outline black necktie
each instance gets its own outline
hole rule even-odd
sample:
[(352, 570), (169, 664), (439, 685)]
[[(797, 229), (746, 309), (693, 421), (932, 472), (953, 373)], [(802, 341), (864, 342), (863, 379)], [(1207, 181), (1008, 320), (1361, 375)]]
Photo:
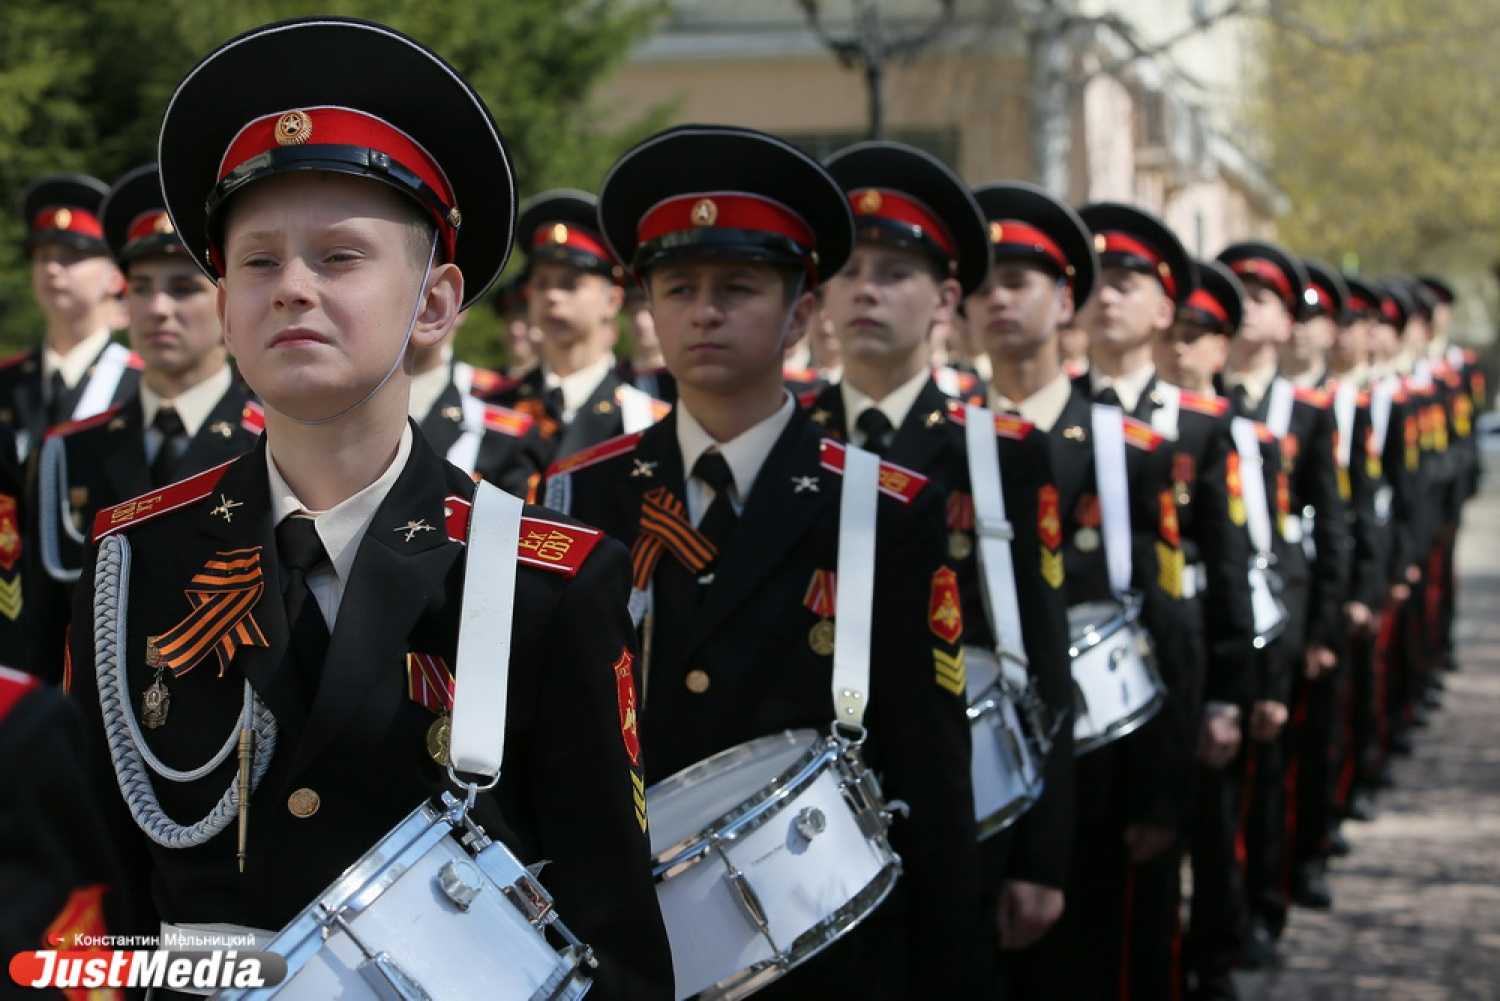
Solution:
[(702, 454), (693, 466), (692, 476), (714, 489), (715, 495), (696, 528), (722, 552), (739, 520), (729, 495), (734, 483), (732, 471), (721, 453), (712, 450)]
[(49, 427), (58, 425), (69, 419), (70, 415), (69, 410), (66, 405), (68, 401), (69, 390), (60, 371), (53, 371), (48, 381), (47, 422)]
[(886, 415), (877, 407), (869, 407), (856, 418), (856, 427), (864, 437), (863, 449), (880, 457), (884, 456), (891, 443), (893, 427)]
[(321, 611), (307, 584), (308, 574), (329, 560), (311, 518), (295, 516), (286, 517), (276, 529), (277, 550), (285, 572), (283, 597), (289, 626), (289, 649), (296, 663), (307, 703), (311, 704), (316, 693), (328, 647), (330, 635)]
[(1233, 387), (1230, 394), (1234, 413), (1241, 415), (1248, 415), (1251, 411), (1248, 388), (1242, 383)]
[(1114, 388), (1110, 386), (1097, 393), (1095, 397), (1095, 402), (1102, 405), (1117, 407), (1123, 407), (1118, 394)]
[(153, 485), (162, 486), (175, 481), (176, 466), (186, 450), (189, 440), (184, 423), (175, 408), (163, 407), (157, 411), (151, 426), (160, 436), (160, 441), (150, 468)]
[(543, 395), (543, 401), (545, 409), (550, 416), (559, 421), (563, 420), (565, 403), (563, 391), (560, 386), (546, 390)]

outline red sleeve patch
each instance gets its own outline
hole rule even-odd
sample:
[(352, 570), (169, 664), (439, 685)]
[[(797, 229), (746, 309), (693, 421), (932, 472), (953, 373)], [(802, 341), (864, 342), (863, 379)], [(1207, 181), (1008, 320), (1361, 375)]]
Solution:
[(491, 404), (484, 404), (484, 425), (486, 429), (514, 437), (522, 437), (534, 426), (535, 422), (532, 417), (519, 411)]
[(1058, 492), (1054, 485), (1048, 484), (1038, 488), (1038, 538), (1045, 548), (1055, 550), (1061, 546), (1063, 541)]
[(546, 471), (545, 476), (549, 478), (556, 475), (573, 472), (634, 451), (642, 436), (642, 431), (614, 438), (554, 462)]
[(236, 460), (232, 459), (189, 478), (99, 511), (93, 526), (93, 540), (97, 542), (107, 536), (128, 527), (139, 524), (207, 497), (212, 491), (229, 465)]
[(637, 711), (633, 670), (634, 657), (627, 648), (622, 648), (620, 655), (612, 667), (615, 678), (621, 734), (627, 754), (633, 767), (639, 768), (641, 761), (641, 750), (638, 730)]
[(929, 612), (929, 626), (933, 634), (948, 644), (957, 644), (962, 635), (962, 617), (957, 578), (953, 569), (945, 566), (934, 571), (930, 585)]
[[(908, 504), (916, 498), (928, 482), (927, 478), (918, 472), (882, 460), (879, 470), (879, 488), (881, 493)], [(845, 455), (844, 445), (830, 438), (823, 438), (820, 449), (820, 464), (827, 470), (842, 475)]]
[(4, 719), (18, 701), (32, 690), (41, 686), (40, 678), (9, 667), (0, 666), (0, 720)]

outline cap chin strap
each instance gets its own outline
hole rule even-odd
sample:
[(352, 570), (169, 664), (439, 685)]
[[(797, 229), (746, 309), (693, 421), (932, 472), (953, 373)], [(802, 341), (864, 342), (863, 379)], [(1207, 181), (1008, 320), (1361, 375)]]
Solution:
[(427, 292), (427, 284), (433, 268), (439, 236), (435, 229), (430, 247), (428, 260), (418, 287), (412, 311), (402, 343), (387, 371), (380, 381), (367, 392), (361, 399), (330, 416), (316, 419), (304, 419), (286, 414), (292, 421), (306, 427), (324, 426), (338, 420), (367, 403), (381, 391), (400, 366), (405, 356), (414, 332), (414, 328)]

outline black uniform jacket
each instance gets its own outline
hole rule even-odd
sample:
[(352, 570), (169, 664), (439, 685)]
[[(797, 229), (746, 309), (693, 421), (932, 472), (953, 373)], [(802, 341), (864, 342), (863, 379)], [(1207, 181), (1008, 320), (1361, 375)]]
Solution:
[[(28, 454), (38, 446), (48, 427), (47, 408), (43, 384), (43, 348), (39, 346), (0, 361), (0, 425), (8, 426), (25, 435), (26, 447), (23, 451)], [(135, 394), (140, 377), (137, 360), (123, 372), (111, 398), (110, 405), (115, 407)], [(66, 393), (59, 404), (59, 412), (70, 415), (93, 377), (94, 367), (92, 362), (84, 377)]]
[(33, 671), (35, 616), (26, 597), (30, 571), (28, 564), (32, 542), (23, 538), (26, 522), (22, 473), (16, 456), (14, 434), (10, 428), (0, 427), (0, 662), (19, 670)]
[[(1141, 622), (1153, 640), (1159, 670), (1168, 694), (1165, 706), (1141, 730), (1081, 758), (1078, 790), (1079, 812), (1097, 814), (1101, 800), (1110, 800), (1106, 813), (1125, 822), (1176, 826), (1183, 813), (1196, 743), (1196, 719), (1191, 717), (1187, 701), (1202, 670), (1202, 647), (1190, 631), (1181, 628), (1188, 612), (1180, 598), (1180, 529), (1166, 466), (1155, 453), (1164, 443), (1148, 428), (1138, 425), (1135, 432), (1127, 432), (1126, 459), (1132, 530), (1132, 586), (1143, 598)], [(1093, 453), (1092, 404), (1088, 394), (1075, 383), (1066, 406), (1047, 436), (1060, 497), (1067, 600), (1070, 606), (1112, 599), (1102, 534), (1100, 506)], [(1085, 789), (1084, 761), (1090, 774), (1109, 788)]]
[(531, 442), (535, 463), (544, 470), (552, 463), (619, 436), (625, 431), (621, 406), (617, 397), (619, 389), (630, 385), (617, 369), (610, 369), (569, 423), (563, 423), (561, 411), (555, 402), (548, 398), (542, 369), (538, 365), (519, 379), (508, 382), (496, 391), (483, 397), (485, 401), (520, 411), (536, 420), (536, 438)]
[[(1046, 435), (1020, 418), (1001, 417), (996, 437), (1006, 514), (1015, 535), (1011, 548), (1026, 656), (1033, 681), (1052, 714), (1056, 727), (1045, 773), (1045, 789), (1041, 800), (1016, 822), (1013, 836), (1001, 842), (1009, 847), (1009, 858), (997, 859), (1003, 875), (1056, 887), (1064, 886), (1073, 833), (1072, 810), (1073, 797), (1072, 694), (1065, 596), (1058, 548), (1043, 546), (1041, 522), (1048, 510), (1047, 496), (1057, 497)], [(995, 641), (984, 602), (974, 534), (974, 514), (962, 407), (948, 398), (930, 377), (892, 440), (886, 459), (923, 474), (944, 498), (949, 541), (943, 552), (957, 570), (963, 603), (966, 644), (992, 649)], [(844, 440), (850, 434), (841, 390), (832, 384), (810, 401), (810, 416), (829, 434)], [(1059, 567), (1048, 581), (1048, 561)]]
[[(229, 466), (201, 499), (147, 518), (123, 528), (132, 552), (126, 646), (128, 689), (139, 698), (154, 676), (145, 661), (147, 637), (165, 633), (190, 611), (184, 587), (221, 553), (259, 549), (265, 590), (252, 613), (269, 645), (240, 645), (222, 676), (213, 653), (169, 684), (171, 704), (166, 724), (143, 733), (150, 748), (170, 766), (191, 769), (210, 759), (235, 726), (246, 678), (276, 717), (280, 733), (270, 770), (252, 797), (245, 873), (236, 869), (236, 825), (197, 848), (164, 850), (135, 829), (117, 789), (111, 799), (116, 842), (130, 853), (132, 877), (147, 879), (159, 918), (176, 922), (224, 922), (279, 929), (425, 799), (453, 788), (426, 748), (426, 735), (436, 716), (409, 692), (408, 653), (429, 654), (454, 662), (466, 550), (450, 519), (474, 495), (473, 479), (443, 461), (414, 433), (410, 456), (359, 545), (315, 696), (308, 705), (292, 664), (272, 522), (264, 442)], [(541, 531), (547, 552), (564, 560), (594, 544), (575, 574), (522, 562), (517, 568), (504, 765), (498, 788), (477, 798), (475, 819), (527, 864), (550, 860), (542, 877), (566, 923), (601, 956), (594, 989), (603, 997), (671, 997), (670, 959), (651, 881), (644, 821), (634, 803), (637, 775), (617, 672), (632, 667), (634, 640), (626, 607), (627, 559), (621, 546), (570, 523), (550, 526), (524, 522), (522, 549)], [(102, 788), (117, 783), (104, 742), (93, 648), (94, 548), (79, 589), (72, 640), (71, 683), (90, 721), (92, 771)], [(206, 815), (236, 775), (234, 756), (202, 780), (181, 784), (152, 779), (166, 815), (189, 824)], [(316, 812), (301, 818), (289, 811), (289, 796), (310, 790), (321, 798)], [(528, 507), (527, 517), (560, 521), (553, 513)], [(153, 494), (134, 502), (136, 509), (157, 510)], [(131, 507), (112, 516), (129, 523)]]
[[(769, 996), (870, 998), (954, 995), (972, 985), (974, 957), (968, 947), (980, 919), (976, 834), (969, 772), (970, 748), (962, 672), (954, 669), (962, 641), (953, 571), (942, 562), (942, 496), (928, 485), (907, 504), (882, 495), (879, 507), (866, 762), (881, 775), (885, 796), (910, 804), (910, 819), (896, 821), (890, 839), (904, 861), (904, 874), (877, 913), (842, 941), (763, 992)], [(719, 751), (782, 730), (807, 727), (825, 733), (833, 717), (830, 655), (816, 652), (809, 633), (821, 618), (807, 603), (818, 572), (837, 571), (841, 477), (822, 465), (825, 434), (797, 409), (764, 461), (733, 534), (713, 565), (713, 576), (698, 605), (696, 574), (664, 552), (650, 574), (656, 608), (643, 684), (642, 730), (649, 782), (655, 783)], [(569, 495), (571, 513), (631, 545), (637, 540), (645, 496), (659, 489), (686, 505), (685, 480), (674, 412), (642, 433), (574, 457), (549, 471), (547, 498)], [(882, 481), (909, 491), (921, 480), (916, 474), (886, 466)]]
[[(85, 546), (73, 541), (62, 519), (68, 519), (74, 529), (87, 538), (98, 511), (150, 491), (154, 487), (146, 459), (144, 412), (138, 394), (122, 405), (94, 417), (56, 427), (48, 435), (61, 441), (66, 471), (66, 486), (57, 493), (57, 503), (44, 512), (39, 502), (40, 485), (35, 475), (28, 486), (28, 507), (38, 527), (33, 532), (31, 583), (34, 591), (38, 622), (36, 661), (40, 673), (55, 683), (61, 679), (66, 630), (71, 613), (73, 587), (50, 576), (41, 562), (40, 520), (45, 517), (53, 522), (63, 569), (76, 571), (83, 566)], [(263, 417), (244, 387), (234, 380), (199, 428), (175, 466), (176, 478), (185, 478), (239, 456), (254, 446), (263, 425)]]
[[(485, 408), (484, 427), (473, 469), (468, 471), (518, 497), (526, 498), (540, 474), (538, 458), (543, 449), (537, 423), (529, 415), (490, 404), (480, 404)], [(430, 445), (439, 456), (447, 456), (465, 430), (462, 398), (457, 387), (450, 381), (418, 426)]]

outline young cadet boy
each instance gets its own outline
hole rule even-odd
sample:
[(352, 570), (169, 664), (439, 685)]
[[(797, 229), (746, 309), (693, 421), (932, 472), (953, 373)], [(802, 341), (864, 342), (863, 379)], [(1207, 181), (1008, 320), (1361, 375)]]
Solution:
[[(102, 789), (113, 788), (115, 834), (135, 878), (150, 884), (151, 922), (280, 928), (425, 799), (448, 789), (446, 745), (473, 479), (435, 454), (408, 418), (410, 348), (436, 345), (505, 265), (514, 215), (509, 155), (482, 100), (443, 60), (403, 35), (369, 22), (324, 18), (269, 24), (225, 43), (190, 72), (169, 101), (159, 143), (165, 201), (180, 238), (219, 286), (219, 313), (230, 351), (265, 407), (266, 431), (257, 448), (235, 461), (99, 513), (94, 537), (133, 554), (127, 586), (94, 558), (83, 575), (72, 634), (72, 684), (92, 725), (92, 768)], [(504, 768), (495, 790), (478, 795), (471, 816), (528, 864), (549, 860), (542, 878), (566, 923), (597, 952), (596, 987), (605, 997), (671, 997), (670, 967), (633, 795), (638, 765), (616, 678), (633, 664), (625, 551), (596, 532), (528, 508), (515, 575)], [(265, 770), (238, 825), (213, 824), (215, 805), (239, 779), (233, 755), (198, 778), (145, 773), (144, 751), (180, 772), (205, 766), (248, 711), (257, 717), (256, 771)], [(122, 618), (125, 632), (94, 647), (99, 616)], [(120, 671), (130, 698), (100, 700)], [(119, 738), (125, 711), (140, 719), (139, 736)]]
[[(1095, 472), (1091, 400), (1063, 371), (1057, 331), (1072, 320), (1075, 303), (1084, 303), (1095, 268), (1094, 237), (1075, 213), (1040, 190), (1019, 183), (981, 187), (976, 194), (989, 224), (994, 263), (989, 280), (965, 304), (970, 332), (985, 345), (994, 367), (989, 406), (999, 412), (1018, 413), (1047, 434), (1058, 491), (1055, 535), (1066, 566), (1065, 591), (1069, 606), (1116, 599), (1103, 544), (1099, 480)], [(1118, 996), (1126, 946), (1124, 917), (1129, 869), (1170, 847), (1187, 763), (1174, 760), (1177, 722), (1163, 718), (1077, 758), (1073, 851), (1065, 876), (1065, 906), (1060, 919), (1031, 948), (1007, 954), (1004, 965), (1010, 996), (1021, 998), (1052, 996), (1089, 999)], [(1175, 513), (1166, 478), (1149, 460), (1160, 441), (1147, 425), (1122, 416), (1127, 482), (1103, 482), (1104, 492), (1118, 491), (1131, 513), (1131, 572), (1127, 587), (1160, 592), (1159, 556), (1170, 567), (1180, 560)], [(1146, 597), (1146, 621), (1153, 635), (1166, 636), (1163, 626), (1177, 600), (1161, 592)]]
[(1020, 644), (1033, 682), (1050, 715), (1052, 741), (1042, 798), (1011, 828), (981, 843), (987, 894), (981, 949), (1030, 946), (1061, 912), (1072, 820), (1072, 692), (1059, 540), (1043, 541), (1058, 511), (1046, 435), (1020, 417), (997, 416), (995, 434), (1010, 541), (1012, 573), (1022, 634), (1000, 638), (989, 617), (976, 550), (977, 522), (967, 454), (964, 408), (941, 392), (931, 368), (929, 332), (934, 322), (948, 322), (962, 296), (974, 293), (989, 279), (989, 230), (971, 193), (947, 167), (919, 150), (889, 142), (869, 142), (836, 153), (824, 163), (847, 196), (855, 217), (856, 243), (847, 265), (823, 287), (822, 311), (836, 331), (842, 349), (843, 379), (810, 401), (812, 419), (834, 435), (924, 475), (946, 500), (947, 557), (958, 571), (970, 671), (976, 656), (994, 658), (997, 645)]
[(1247, 292), (1244, 323), (1232, 342), (1223, 380), (1234, 413), (1264, 424), (1277, 440), (1280, 464), (1277, 470), (1275, 504), (1279, 534), (1285, 545), (1276, 553), (1289, 619), (1278, 645), (1277, 666), (1270, 671), (1271, 686), (1260, 694), (1250, 722), (1252, 740), (1267, 742), (1256, 750), (1255, 786), (1247, 836), (1249, 929), (1244, 960), (1253, 965), (1265, 961), (1285, 925), (1289, 876), (1285, 838), (1285, 729), (1289, 709), (1310, 685), (1336, 666), (1335, 646), (1342, 629), (1342, 605), (1347, 573), (1347, 529), (1336, 477), (1331, 400), (1322, 391), (1298, 389), (1277, 374), (1278, 353), (1287, 342), (1310, 282), (1302, 262), (1269, 243), (1245, 242), (1226, 247), (1218, 256), (1241, 280)]
[(533, 197), (522, 208), (517, 232), (527, 259), (526, 297), (530, 322), (540, 333), (540, 365), (519, 380), (504, 385), (486, 399), (521, 411), (535, 419), (541, 447), (536, 456), (540, 468), (621, 434), (638, 432), (664, 415), (668, 406), (642, 393), (619, 375), (613, 349), (618, 337), (617, 321), (624, 302), (623, 271), (598, 234), (597, 198), (584, 191), (554, 190)]
[[(671, 415), (653, 426), (553, 465), (546, 498), (634, 547), (636, 591), (652, 593), (644, 623), (641, 716), (648, 782), (655, 783), (726, 748), (790, 728), (826, 728), (833, 715), (830, 577), (837, 567), (842, 480), (829, 459), (839, 451), (782, 386), (781, 362), (787, 343), (800, 335), (813, 304), (808, 287), (839, 272), (849, 255), (853, 235), (847, 198), (821, 166), (782, 140), (740, 128), (698, 124), (671, 129), (643, 142), (614, 165), (600, 192), (600, 219), (607, 244), (645, 285), (679, 400)], [(976, 837), (961, 653), (962, 617), (955, 573), (943, 561), (942, 497), (920, 473), (886, 463), (877, 521), (866, 760), (881, 776), (885, 796), (909, 802), (911, 816), (890, 830), (904, 873), (878, 911), (835, 944), (762, 991), (760, 997), (897, 998), (963, 993), (975, 984), (974, 934), (980, 920)]]
[(32, 543), (23, 542), (22, 534), (26, 519), (23, 492), (23, 473), (15, 450), (15, 431), (0, 425), (0, 657), (14, 669), (30, 671), (36, 630), (32, 623), (35, 617), (26, 600), (25, 588), (31, 575), (26, 566)]
[(0, 361), (0, 424), (15, 429), (17, 456), (23, 465), (51, 426), (92, 416), (130, 397), (137, 384), (139, 363), (124, 346), (111, 341), (111, 324), (116, 321), (116, 299), (123, 281), (109, 253), (98, 212), (108, 187), (96, 178), (77, 174), (53, 174), (35, 181), (23, 195), (24, 248), (30, 260), (32, 290), (47, 326), (39, 346)]
[(126, 402), (94, 416), (54, 427), (42, 445), (30, 505), (38, 524), (33, 555), (36, 610), (39, 616), (37, 667), (44, 676), (57, 682), (62, 676), (66, 628), (71, 614), (73, 586), (82, 566), (87, 538), (98, 511), (230, 460), (253, 446), (263, 426), (263, 414), (231, 372), (217, 313), (215, 285), (196, 267), (177, 235), (163, 205), (159, 175), (155, 163), (132, 169), (112, 187), (100, 210), (104, 236), (126, 280), (130, 345), (143, 363), (139, 390)]

